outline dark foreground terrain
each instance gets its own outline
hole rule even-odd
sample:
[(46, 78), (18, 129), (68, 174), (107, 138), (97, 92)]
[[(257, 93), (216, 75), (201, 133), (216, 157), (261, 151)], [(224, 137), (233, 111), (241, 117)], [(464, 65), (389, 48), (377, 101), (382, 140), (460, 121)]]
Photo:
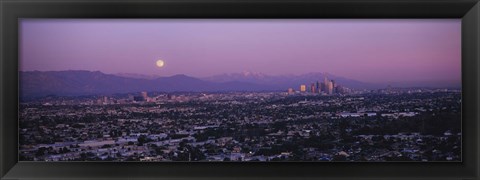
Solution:
[(263, 92), (253, 93), (242, 92), (220, 93), (153, 93), (146, 97), (141, 98), (126, 95), (77, 97), (49, 97), (21, 103), (20, 112), (20, 161), (27, 161), (461, 161), (461, 92), (448, 90), (410, 90), (397, 92), (373, 92), (344, 95), (323, 95), (304, 93)]

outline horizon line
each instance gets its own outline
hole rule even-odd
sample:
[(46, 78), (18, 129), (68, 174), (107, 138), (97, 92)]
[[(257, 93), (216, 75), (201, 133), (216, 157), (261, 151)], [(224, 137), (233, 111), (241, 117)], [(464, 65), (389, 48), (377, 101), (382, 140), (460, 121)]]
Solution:
[[(413, 81), (396, 81), (388, 82), (390, 81), (376, 82), (372, 82), (361, 80), (356, 79), (348, 77), (340, 76), (326, 72), (309, 72), (301, 74), (287, 74), (273, 75), (260, 72), (246, 71), (227, 73), (222, 73), (209, 76), (201, 77), (180, 73), (167, 76), (162, 76), (154, 74), (150, 74), (130, 73), (126, 72), (118, 73), (108, 73), (98, 70), (79, 70), (70, 69), (66, 70), (50, 70), (46, 71), (36, 70), (29, 70), (25, 71), (19, 70), (19, 73), (34, 72), (59, 72), (78, 71), (95, 72), (99, 72), (103, 74), (110, 75), (118, 76), (126, 78), (143, 79), (150, 79), (152, 78), (130, 77), (121, 76), (121, 74), (139, 75), (142, 76), (153, 77), (153, 79), (162, 78), (172, 77), (177, 76), (185, 76), (199, 79), (203, 80), (207, 78), (224, 75), (227, 74), (227, 75), (247, 73), (252, 73), (261, 74), (272, 77), (285, 76), (300, 76), (310, 74), (318, 74), (327, 75), (327, 79), (329, 74), (331, 76), (336, 76), (336, 78), (344, 78), (348, 80), (352, 80), (364, 83), (375, 85), (381, 85), (385, 84), (386, 85), (402, 83), (423, 83), (427, 82), (436, 83), (445, 83), (456, 84), (458, 83), (461, 87), (461, 79), (460, 81), (449, 79), (451, 80), (439, 80), (431, 81), (427, 80)], [(332, 79), (328, 78), (331, 80), (336, 80)]]

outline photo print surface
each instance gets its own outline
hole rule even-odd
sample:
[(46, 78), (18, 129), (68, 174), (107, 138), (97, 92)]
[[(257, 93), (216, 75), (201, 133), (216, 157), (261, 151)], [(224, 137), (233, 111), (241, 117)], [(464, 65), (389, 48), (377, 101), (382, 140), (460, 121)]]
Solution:
[(274, 19), (61, 19), (20, 19), (19, 58), (19, 161), (142, 161), (157, 162), (180, 161), (278, 161), (301, 162), (307, 161), (330, 162), (342, 161), (359, 162), (397, 161), (432, 162), (461, 161), (461, 19), (455, 19)]

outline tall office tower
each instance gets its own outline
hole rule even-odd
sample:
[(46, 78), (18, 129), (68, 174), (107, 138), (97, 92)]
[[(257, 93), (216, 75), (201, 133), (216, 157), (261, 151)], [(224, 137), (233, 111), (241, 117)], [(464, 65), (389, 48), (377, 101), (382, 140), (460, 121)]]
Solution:
[(300, 90), (301, 92), (305, 92), (306, 90), (306, 85), (302, 85), (304, 84), (300, 85)]
[(328, 92), (329, 82), (327, 77), (325, 73), (324, 78), (324, 90), (323, 88), (324, 92), (328, 94)]
[(328, 80), (327, 76), (325, 74), (324, 80), (324, 84), (326, 84), (328, 86), (329, 81)]
[(321, 86), (320, 88), (320, 84), (318, 80), (316, 83), (316, 92), (319, 93)]
[(288, 94), (293, 94), (294, 92), (293, 88), (288, 88)]
[(328, 88), (328, 92), (326, 93), (331, 94), (333, 93), (333, 84), (331, 81), (329, 82), (327, 88), (328, 86), (327, 90)]
[(337, 85), (335, 81), (333, 80), (331, 80), (331, 81), (333, 85), (333, 89), (332, 93), (335, 94), (336, 93), (336, 89)]
[(96, 102), (99, 104), (108, 104), (109, 102), (108, 97), (105, 96), (101, 98)]
[(316, 91), (315, 83), (312, 83), (310, 88), (310, 92), (313, 93), (317, 92)]
[(148, 97), (148, 96), (147, 92), (141, 92), (141, 96), (146, 100)]

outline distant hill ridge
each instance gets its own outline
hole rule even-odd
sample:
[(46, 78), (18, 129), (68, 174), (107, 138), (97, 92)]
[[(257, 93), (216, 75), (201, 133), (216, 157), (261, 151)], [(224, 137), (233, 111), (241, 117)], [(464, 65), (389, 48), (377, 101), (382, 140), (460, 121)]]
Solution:
[(198, 78), (192, 77), (182, 74), (166, 77), (162, 77), (134, 74), (106, 74), (99, 71), (70, 70), (64, 71), (32, 71), (20, 72), (20, 92), (23, 97), (38, 97), (51, 95), (64, 96), (91, 95), (122, 93), (130, 93), (144, 91), (173, 92), (177, 91), (190, 92), (210, 92), (233, 91), (285, 91), (289, 88), (297, 89), (302, 84), (309, 85), (318, 81), (322, 82), (325, 76), (331, 80), (335, 80), (337, 84), (350, 88), (365, 89), (383, 88), (387, 85), (372, 84), (324, 73), (309, 73), (301, 75), (287, 75), (273, 76), (260, 73), (245, 72), (239, 73), (224, 74), (203, 78)]
[(173, 92), (178, 91), (202, 92), (215, 91), (251, 91), (274, 90), (279, 90), (265, 85), (261, 85), (245, 82), (210, 82), (181, 74), (168, 77), (161, 77), (153, 79), (148, 79), (118, 76), (118, 75), (107, 74), (97, 71), (70, 70), (66, 71), (29, 71), (20, 73), (20, 92), (23, 97), (35, 97), (51, 95), (64, 96), (87, 95), (103, 94), (126, 93), (145, 91)]

